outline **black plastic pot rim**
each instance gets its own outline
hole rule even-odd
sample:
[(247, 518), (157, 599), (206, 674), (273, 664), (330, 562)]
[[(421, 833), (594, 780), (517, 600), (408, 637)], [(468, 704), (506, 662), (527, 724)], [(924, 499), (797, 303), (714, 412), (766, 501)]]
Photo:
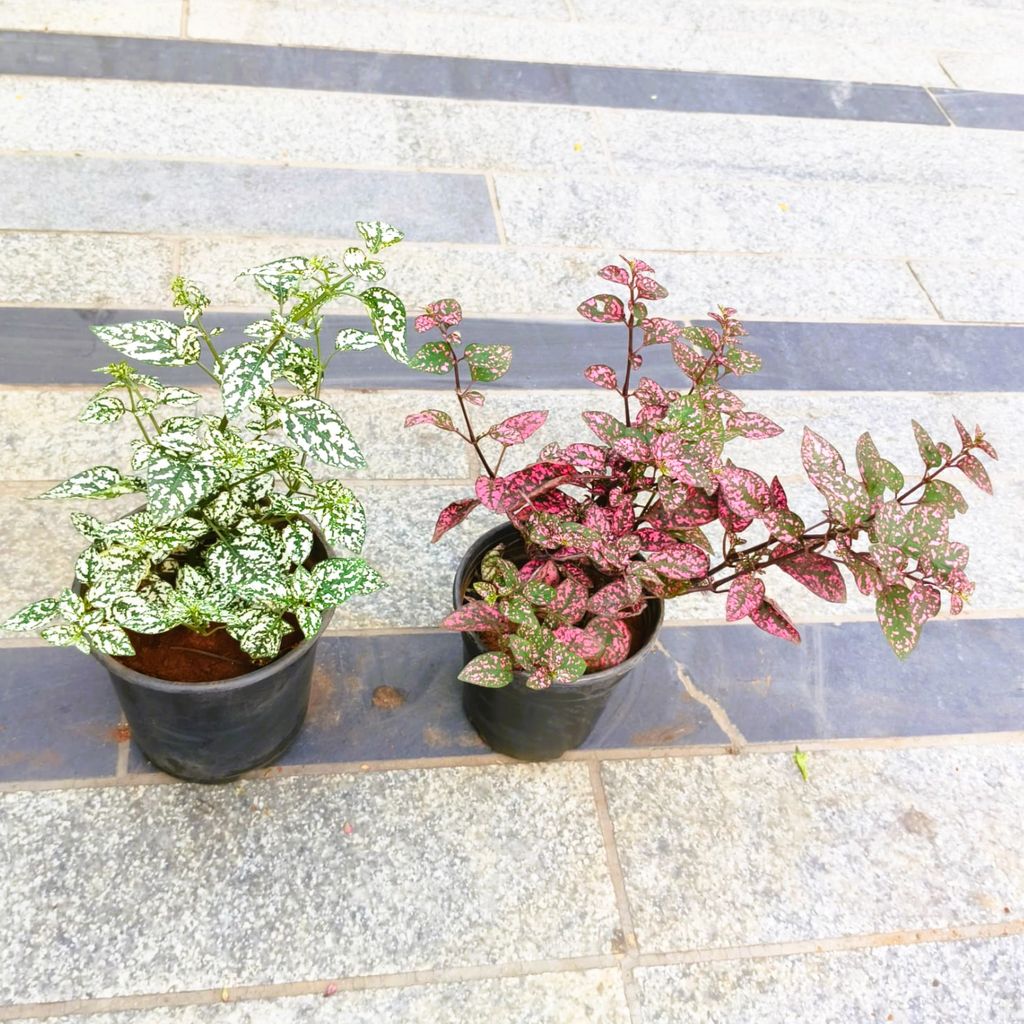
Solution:
[[(306, 653), (321, 637), (327, 628), (335, 610), (334, 605), (324, 611), (319, 630), (282, 656), (255, 670), (229, 679), (209, 682), (193, 681), (173, 681), (150, 676), (132, 669), (106, 654), (97, 650), (90, 651), (91, 656), (101, 663), (108, 672), (112, 672), (133, 683), (155, 690), (166, 692), (180, 692), (191, 687), (201, 688), (205, 692), (223, 692), (242, 688), (254, 682), (260, 681), (291, 665)], [(316, 523), (302, 515), (329, 557), (333, 557), (335, 552), (327, 543)], [(76, 578), (71, 587), (78, 594), (81, 589), (81, 583)], [(131, 515), (147, 506), (140, 506), (124, 515)]]
[[(594, 673), (588, 673), (572, 683), (553, 682), (550, 686), (536, 692), (540, 693), (549, 690), (578, 690), (589, 685), (603, 682), (613, 677), (620, 677), (627, 673), (649, 654), (656, 645), (664, 621), (664, 603), (662, 599), (648, 596), (647, 603), (656, 607), (657, 615), (650, 637), (637, 651), (618, 664)], [(495, 538), (509, 529), (516, 530), (510, 523), (503, 523), (482, 534), (465, 552), (453, 586), (453, 605), (457, 609), (465, 603), (465, 594), (460, 592), (459, 579), (462, 566), (471, 560), (478, 549), (483, 548), (485, 553), (501, 542)], [(523, 682), (527, 677), (527, 673), (515, 669), (514, 675)], [(471, 633), (479, 645), (479, 634)], [(468, 686), (475, 684), (463, 683)]]

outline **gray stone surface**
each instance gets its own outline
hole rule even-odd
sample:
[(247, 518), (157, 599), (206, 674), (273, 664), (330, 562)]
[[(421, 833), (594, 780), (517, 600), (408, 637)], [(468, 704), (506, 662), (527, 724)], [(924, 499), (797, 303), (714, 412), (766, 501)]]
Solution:
[[(0, 389), (0, 480), (60, 480), (100, 462), (127, 467), (131, 454), (130, 441), (140, 435), (134, 421), (127, 417), (116, 424), (80, 424), (76, 418), (96, 388), (73, 387), (55, 388), (20, 387)], [(399, 397), (392, 393), (327, 388), (321, 396), (339, 412), (351, 430), (365, 455), (369, 468), (344, 474), (352, 478), (452, 480), (470, 476), (470, 463), (464, 443), (455, 436), (427, 428), (405, 430), (403, 424), (406, 414), (439, 404), (437, 392), (402, 391)], [(198, 413), (223, 411), (209, 386), (199, 388), (206, 400), (194, 408)], [(338, 470), (316, 464), (312, 469), (318, 477), (342, 475)], [(173, 369), (160, 375), (167, 384), (176, 383)], [(110, 357), (109, 350), (97, 362)], [(409, 373), (412, 384), (417, 378)]]
[(666, 179), (621, 182), (579, 174), (570, 179), (495, 175), (495, 184), (507, 236), (511, 243), (661, 249), (836, 255), (861, 258), (953, 257), (962, 255), (1014, 258), (1024, 254), (1019, 229), (1024, 207), (1017, 196), (978, 193), (956, 194), (913, 188), (861, 187), (813, 182), (708, 184), (704, 182)]
[[(949, 1024), (954, 1021), (976, 1024), (1007, 1024), (1024, 1018), (1024, 983), (1020, 977), (1024, 958), (1024, 939), (1016, 935), (988, 940), (933, 943), (839, 952), (641, 969), (635, 972), (645, 1024), (732, 1024), (791, 1024), (795, 1021), (813, 1020), (816, 1024), (850, 1024), (854, 1021), (897, 1021), (915, 1024)], [(686, 1018), (680, 1017), (680, 1007), (686, 1007)]]
[(647, 953), (1001, 922), (1024, 906), (1024, 863), (1019, 844), (1019, 808), (1024, 797), (1024, 747), (1016, 745), (954, 749), (930, 748), (878, 751), (818, 751), (809, 755), (809, 780), (805, 784), (788, 754), (604, 763), (602, 769), (640, 951)]
[(954, 124), (963, 127), (1020, 131), (1024, 130), (1024, 96), (1014, 93), (992, 93), (936, 89), (933, 94)]
[(1024, 75), (1018, 55), (977, 52), (952, 52), (940, 54), (941, 65), (960, 89), (982, 90), (1000, 93), (1024, 93)]
[(393, 223), (420, 241), (494, 242), (497, 236), (486, 183), (481, 176), (269, 166), (260, 164), (222, 164), (150, 160), (129, 161), (97, 158), (3, 156), (0, 162), (5, 188), (0, 198), (0, 223), (24, 230), (49, 230), (201, 233), (308, 234), (317, 231), (333, 234), (354, 230), (354, 220), (371, 217)]
[(31, 31), (36, 30), (52, 32), (171, 36), (177, 36), (181, 25), (181, 0), (146, 0), (145, 4), (131, 0), (4, 0), (0, 13), (0, 29)]
[(141, 306), (166, 304), (170, 281), (174, 275), (176, 247), (172, 241), (159, 237), (107, 234), (86, 235), (71, 233), (4, 231), (0, 233), (0, 302), (12, 304), (61, 304), (100, 307), (122, 305), (127, 295)]
[[(689, 318), (721, 303), (733, 305), (750, 319), (805, 319), (812, 308), (816, 320), (870, 319), (875, 320), (933, 319), (935, 312), (904, 262), (853, 258), (674, 252), (656, 253), (648, 242), (643, 250), (671, 294), (659, 307), (659, 316)], [(421, 246), (405, 242), (388, 258), (390, 284), (412, 310), (446, 294), (459, 297), (467, 316), (498, 316), (547, 317), (579, 322), (575, 308), (580, 299), (601, 288), (595, 271), (620, 251), (618, 244), (587, 252), (524, 247)], [(225, 304), (250, 306), (259, 299), (252, 286), (235, 280), (236, 269), (294, 252), (335, 253), (352, 243), (338, 239), (234, 239), (185, 240), (182, 249), (182, 271), (201, 282)], [(681, 237), (673, 243), (689, 247), (689, 241)], [(130, 305), (130, 293), (121, 302)], [(19, 272), (31, 277), (30, 268)]]
[[(931, 189), (990, 188), (1009, 192), (1020, 190), (1020, 167), (1024, 157), (1024, 138), (1019, 133), (970, 130), (938, 133), (933, 126), (732, 115), (609, 110), (599, 112), (612, 162), (623, 172), (735, 182), (774, 179), (791, 185), (804, 181), (926, 186)], [(640, 137), (658, 144), (636, 145)]]
[(391, 988), (338, 992), (327, 999), (320, 995), (239, 1002), (226, 1005), (191, 1006), (54, 1018), (53, 1024), (301, 1024), (377, 1024), (402, 1021), (443, 1022), (447, 1024), (468, 1024), (485, 1019), (497, 1024), (629, 1024), (619, 971), (604, 969), (573, 973), (563, 972), (454, 983), (425, 984)]
[[(594, 112), (541, 105), (498, 103), (462, 103), (445, 100), (287, 89), (262, 88), (255, 97), (250, 87), (12, 76), (0, 80), (0, 114), (7, 148), (31, 152), (116, 153), (131, 157), (190, 159), (195, 157), (195, 132), (203, 132), (203, 157), (233, 161), (271, 161), (279, 163), (410, 169), (603, 170), (607, 162)], [(268, 136), (267, 124), (287, 125), (289, 130)], [(89, 109), (89, 118), (77, 116), (82, 109)], [(38, 132), (39, 123), (47, 124), (45, 135)]]
[(956, 260), (914, 260), (912, 265), (922, 284), (944, 316), (953, 320), (968, 320), (1018, 322), (1024, 321), (1024, 263), (1011, 261), (968, 259)]
[(0, 797), (4, 900), (0, 900), (0, 1005), (301, 980), (608, 953), (618, 921), (585, 765), (445, 769), (284, 779), (209, 787), (183, 785), (9, 794)]

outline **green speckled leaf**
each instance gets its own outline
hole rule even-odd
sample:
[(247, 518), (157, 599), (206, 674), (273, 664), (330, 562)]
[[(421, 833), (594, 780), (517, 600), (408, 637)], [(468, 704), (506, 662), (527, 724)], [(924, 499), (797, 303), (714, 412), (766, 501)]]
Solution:
[(178, 325), (159, 319), (148, 319), (113, 325), (98, 325), (91, 328), (93, 333), (112, 348), (131, 358), (156, 365), (171, 366), (182, 366), (197, 362), (201, 352), (199, 331), (195, 327)]
[(384, 288), (373, 286), (364, 290), (358, 297), (366, 306), (381, 346), (389, 356), (399, 362), (408, 363), (408, 356), (406, 338), (406, 310), (402, 301), (395, 294)]
[(135, 477), (125, 477), (115, 468), (107, 466), (98, 466), (78, 473), (40, 495), (40, 499), (73, 498), (111, 498), (124, 494), (144, 490), (142, 481)]
[(314, 459), (326, 465), (349, 469), (358, 469), (366, 467), (366, 462), (351, 432), (336, 411), (324, 401), (314, 398), (297, 398), (282, 403), (280, 412), (282, 425), (285, 431), (298, 448)]
[(403, 232), (389, 224), (381, 221), (356, 221), (356, 227), (371, 253), (376, 254), (384, 248), (401, 242), (404, 237)]
[(114, 422), (121, 418), (127, 411), (125, 404), (117, 396), (101, 393), (91, 398), (78, 417), (81, 422), (109, 423)]
[(148, 494), (148, 509), (155, 523), (164, 524), (184, 514), (213, 493), (218, 486), (219, 476), (217, 468), (194, 457), (179, 457), (161, 450), (154, 450), (153, 454), (146, 460), (142, 468)]
[(58, 610), (57, 600), (53, 598), (44, 598), (21, 609), (0, 623), (0, 629), (16, 631), (35, 630), (47, 622), (57, 614)]
[(316, 598), (313, 603), (322, 608), (340, 605), (353, 596), (372, 593), (387, 585), (378, 572), (366, 563), (363, 558), (330, 558), (318, 563), (310, 573), (316, 585)]
[(894, 585), (886, 588), (876, 599), (876, 614), (884, 635), (898, 658), (902, 660), (909, 656), (917, 644), (920, 634), (920, 625), (915, 619), (911, 605), (909, 589), (902, 585)]
[(230, 418), (238, 418), (248, 413), (252, 404), (265, 395), (271, 386), (274, 375), (274, 362), (266, 353), (266, 346), (257, 342), (249, 342), (226, 350), (222, 355), (222, 364), (220, 372), (222, 397), (225, 410)]

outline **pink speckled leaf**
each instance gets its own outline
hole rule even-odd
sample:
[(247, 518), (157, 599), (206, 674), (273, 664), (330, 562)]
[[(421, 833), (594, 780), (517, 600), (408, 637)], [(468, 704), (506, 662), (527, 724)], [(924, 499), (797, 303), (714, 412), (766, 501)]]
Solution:
[(646, 319), (643, 323), (644, 346), (648, 346), (673, 343), (682, 337), (683, 331), (677, 324), (665, 318), (654, 317)]
[(547, 421), (548, 411), (537, 410), (517, 414), (491, 427), (487, 433), (502, 445), (513, 446), (523, 443)]
[(580, 315), (589, 320), (599, 323), (608, 323), (621, 322), (625, 320), (625, 309), (621, 300), (611, 294), (599, 294), (583, 301), (577, 308)]
[(465, 401), (474, 406), (481, 407), (485, 404), (485, 397), (481, 392), (474, 390), (464, 391), (462, 396)]
[(778, 477), (774, 476), (769, 487), (769, 494), (771, 507), (775, 509), (784, 510), (788, 510), (789, 506), (788, 499), (785, 490)]
[(725, 499), (721, 489), (716, 492), (718, 504), (718, 518), (723, 528), (728, 532), (735, 534), (740, 534), (750, 526), (754, 517), (745, 517), (734, 511)]
[(568, 576), (557, 585), (555, 598), (548, 607), (548, 615), (550, 620), (569, 625), (574, 625), (582, 618), (586, 610), (588, 597), (588, 588), (578, 580)]
[(759, 475), (749, 470), (727, 464), (718, 475), (720, 492), (732, 512), (744, 519), (757, 518), (770, 503), (770, 497), (768, 485)]
[(607, 265), (597, 272), (599, 276), (614, 283), (625, 285), (629, 285), (629, 277), (628, 272), (624, 268), (614, 265)]
[(651, 458), (651, 449), (647, 442), (640, 437), (631, 436), (617, 439), (611, 445), (613, 451), (618, 455), (632, 462), (639, 463), (649, 462)]
[(919, 580), (910, 591), (908, 599), (912, 618), (917, 625), (922, 625), (929, 619), (938, 615), (941, 609), (941, 595), (938, 589)]
[(697, 527), (713, 522), (718, 516), (718, 504), (717, 495), (708, 495), (703, 489), (678, 482), (667, 477), (662, 477), (657, 486), (660, 499), (659, 505), (661, 509), (656, 516), (649, 517), (652, 523), (659, 522), (669, 529)]
[(652, 278), (647, 276), (638, 276), (636, 281), (637, 291), (640, 298), (647, 300), (659, 300), (667, 297), (669, 293), (666, 288)]
[(593, 433), (603, 442), (610, 445), (616, 440), (622, 438), (639, 436), (636, 432), (608, 413), (600, 411), (587, 411), (582, 413), (582, 417)]
[(911, 420), (912, 427), (921, 458), (927, 468), (937, 468), (943, 464), (943, 454), (923, 426), (915, 420)]
[[(644, 405), (664, 406), (669, 404), (672, 399), (669, 393), (656, 381), (648, 377), (643, 377), (633, 392), (634, 396)], [(678, 395), (674, 391), (672, 395)]]
[(434, 318), (435, 323), (439, 325), (452, 326), (458, 325), (462, 319), (462, 310), (458, 301), (452, 298), (444, 298), (431, 303), (426, 307), (426, 313)]
[(762, 414), (754, 412), (740, 411), (732, 414), (729, 418), (727, 424), (728, 429), (737, 431), (740, 436), (755, 440), (764, 439), (776, 436), (783, 432), (783, 428)]
[(800, 635), (795, 626), (784, 612), (770, 599), (766, 597), (762, 600), (761, 604), (750, 613), (750, 619), (759, 628), (773, 636), (800, 644)]
[(561, 455), (564, 460), (571, 463), (578, 471), (586, 473), (602, 473), (606, 467), (607, 457), (607, 451), (599, 446), (583, 443), (571, 445), (561, 451)]
[(407, 416), (404, 423), (406, 428), (422, 424), (429, 424), (445, 431), (455, 431), (454, 424), (449, 414), (443, 411), (431, 409)]
[(588, 609), (593, 615), (613, 617), (619, 612), (636, 604), (642, 597), (642, 588), (636, 580), (630, 577), (622, 577), (606, 585), (591, 596), (588, 603)]
[(871, 500), (865, 486), (861, 481), (846, 474), (845, 465), (839, 452), (824, 438), (805, 427), (801, 448), (802, 461), (810, 481), (828, 501), (830, 510), (844, 525), (854, 526), (871, 511)]
[(470, 600), (448, 615), (441, 623), (442, 627), (451, 631), (490, 632), (499, 632), (503, 633), (511, 631), (512, 623), (493, 606), (482, 601)]
[(805, 525), (802, 518), (786, 509), (768, 508), (761, 513), (760, 518), (771, 535), (781, 540), (795, 543), (799, 541), (805, 530)]
[(909, 656), (917, 644), (920, 634), (920, 624), (916, 621), (911, 608), (910, 593), (901, 583), (887, 588), (876, 599), (876, 614), (883, 633), (897, 657), (902, 660)]
[(708, 491), (714, 491), (716, 483), (708, 465), (703, 452), (698, 446), (688, 444), (677, 434), (665, 433), (658, 435), (652, 445), (653, 458), (656, 464), (665, 474), (685, 484), (701, 487)]
[(614, 391), (618, 391), (618, 386), (617, 375), (613, 368), (604, 364), (594, 364), (584, 369), (584, 377), (589, 381), (600, 387)]
[(777, 567), (817, 596), (830, 603), (845, 603), (847, 596), (845, 582), (836, 564), (831, 560), (816, 552), (808, 551), (785, 544), (778, 544), (772, 553), (777, 560)]
[(705, 551), (693, 544), (676, 544), (653, 553), (647, 559), (646, 564), (664, 577), (672, 580), (695, 579), (705, 575), (710, 567), (709, 556)]
[(476, 657), (469, 662), (458, 676), (458, 680), (471, 684), (491, 688), (499, 688), (511, 684), (513, 677), (513, 665), (511, 657), (506, 652), (487, 652)]
[(738, 621), (747, 617), (760, 606), (765, 597), (765, 588), (762, 580), (750, 574), (738, 576), (730, 586), (726, 602), (726, 621)]
[(478, 499), (485, 507), (493, 511), (502, 511), (506, 495), (506, 488), (505, 481), (500, 478), (493, 478), (482, 475), (476, 480), (475, 491)]
[(620, 664), (628, 657), (631, 644), (631, 636), (628, 626), (621, 619), (594, 617), (586, 626), (583, 631), (592, 650), (596, 648), (595, 653), (583, 655), (590, 671), (598, 671)]
[(634, 271), (639, 274), (645, 273), (652, 274), (655, 272), (654, 268), (641, 259), (634, 259), (636, 260), (629, 261)]
[(990, 478), (983, 464), (974, 455), (966, 454), (959, 458), (955, 465), (977, 486), (988, 494), (992, 494), (993, 490)]
[(442, 510), (437, 520), (432, 538), (432, 543), (436, 543), (445, 533), (465, 520), (468, 516), (481, 502), (475, 498), (456, 500)]
[(690, 380), (696, 381), (705, 370), (705, 359), (698, 354), (683, 338), (672, 341), (672, 352), (675, 363)]

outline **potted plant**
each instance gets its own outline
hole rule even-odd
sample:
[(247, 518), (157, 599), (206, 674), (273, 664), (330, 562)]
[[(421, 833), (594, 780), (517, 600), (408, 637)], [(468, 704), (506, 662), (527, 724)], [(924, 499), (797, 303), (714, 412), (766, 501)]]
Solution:
[[(343, 419), (320, 395), (326, 367), (338, 352), (380, 346), (394, 359), (406, 362), (405, 309), (398, 297), (378, 284), (386, 272), (378, 254), (403, 236), (382, 222), (359, 222), (365, 248), (346, 249), (339, 260), (297, 257), (278, 260), (243, 272), (274, 300), (273, 311), (244, 329), (245, 341), (224, 349), (215, 341), (222, 330), (203, 323), (209, 300), (195, 285), (178, 278), (171, 287), (184, 324), (152, 319), (92, 328), (96, 335), (127, 359), (162, 367), (197, 366), (218, 386), (221, 409), (202, 412), (200, 393), (163, 382), (121, 360), (98, 370), (110, 379), (88, 402), (79, 419), (88, 424), (133, 420), (140, 437), (133, 441), (130, 472), (102, 464), (76, 474), (43, 494), (41, 498), (104, 499), (137, 493), (140, 506), (110, 523), (77, 511), (71, 519), (89, 543), (76, 562), (74, 586), (25, 607), (1, 625), (8, 630), (40, 629), (43, 640), (93, 653), (108, 671), (135, 739), (153, 763), (172, 774), (198, 781), (220, 781), (278, 758), (300, 729), (306, 712), (316, 645), (336, 604), (384, 586), (381, 576), (360, 556), (366, 527), (365, 510), (353, 492), (337, 479), (315, 479), (310, 462), (347, 471), (365, 466), (365, 459)], [(324, 306), (347, 296), (363, 303), (374, 331), (341, 330), (325, 352)]]
[[(625, 344), (623, 371), (599, 363), (585, 368), (585, 379), (622, 397), (621, 419), (601, 410), (582, 414), (594, 440), (542, 449), (539, 460), (502, 476), (504, 456), (545, 424), (545, 411), (527, 411), (480, 430), (470, 412), (485, 403), (477, 384), (497, 379), (509, 370), (512, 352), (506, 345), (461, 345), (459, 304), (451, 298), (432, 303), (416, 321), (417, 331), (440, 331), (411, 358), (410, 366), (428, 373), (452, 374), (459, 419), (439, 409), (409, 415), (405, 425), (427, 424), (455, 434), (474, 449), (483, 470), (473, 495), (446, 506), (436, 523), (434, 541), (481, 506), (508, 519), (470, 546), (455, 577), (454, 610), (442, 626), (463, 633), (467, 662), (461, 675), (466, 716), (493, 749), (525, 759), (551, 759), (585, 741), (615, 686), (654, 645), (665, 599), (696, 593), (724, 593), (727, 621), (747, 620), (776, 637), (799, 643), (798, 629), (765, 591), (769, 568), (786, 573), (825, 601), (845, 602), (844, 566), (861, 592), (874, 597), (881, 630), (899, 658), (911, 654), (925, 621), (939, 613), (943, 591), (956, 615), (975, 587), (965, 574), (969, 549), (949, 536), (950, 521), (968, 506), (949, 476), (959, 473), (990, 494), (992, 485), (978, 455), (997, 456), (979, 427), (971, 433), (956, 419), (957, 444), (937, 443), (919, 423), (912, 424), (924, 469), (912, 484), (864, 432), (856, 444), (856, 471), (849, 471), (837, 448), (808, 428), (801, 443), (802, 465), (827, 506), (810, 526), (793, 509), (777, 476), (770, 481), (726, 457), (726, 446), (736, 438), (760, 439), (778, 435), (782, 429), (722, 385), (724, 378), (756, 372), (762, 360), (742, 345), (746, 332), (730, 307), (711, 314), (715, 327), (681, 326), (648, 313), (648, 304), (668, 294), (642, 259), (601, 268), (599, 276), (625, 289), (625, 297), (599, 293), (577, 307), (588, 321), (620, 326)], [(646, 347), (668, 344), (683, 378), (669, 388), (640, 375)]]

